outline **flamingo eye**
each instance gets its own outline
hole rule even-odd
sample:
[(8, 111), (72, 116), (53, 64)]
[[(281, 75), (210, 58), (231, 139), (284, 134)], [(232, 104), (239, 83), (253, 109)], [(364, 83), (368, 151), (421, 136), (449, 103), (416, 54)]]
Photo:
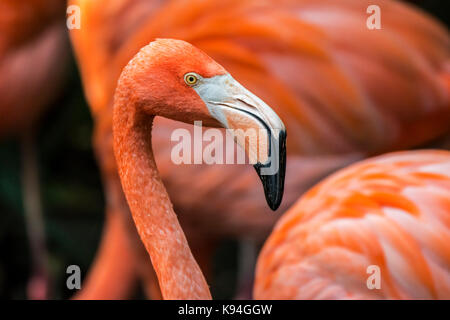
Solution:
[(186, 73), (184, 77), (185, 83), (190, 86), (194, 86), (198, 81), (199, 80), (197, 75), (193, 73)]

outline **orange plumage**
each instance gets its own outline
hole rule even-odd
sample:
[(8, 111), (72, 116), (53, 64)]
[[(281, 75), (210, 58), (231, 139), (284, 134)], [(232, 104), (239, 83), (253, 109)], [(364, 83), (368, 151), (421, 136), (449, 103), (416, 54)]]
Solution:
[[(279, 220), (261, 252), (257, 266), (254, 297), (260, 299), (450, 299), (450, 153), (445, 151), (423, 151), (392, 153), (357, 163), (330, 176), (309, 191)], [(373, 264), (380, 268), (381, 288), (369, 290), (366, 283), (370, 275), (366, 269)]]

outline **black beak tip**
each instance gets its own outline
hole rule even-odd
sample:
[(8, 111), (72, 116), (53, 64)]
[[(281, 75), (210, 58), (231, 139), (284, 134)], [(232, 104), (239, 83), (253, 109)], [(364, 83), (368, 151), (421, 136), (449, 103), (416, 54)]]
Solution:
[(264, 190), (266, 200), (269, 207), (274, 211), (278, 209), (281, 203), (283, 197), (286, 165), (286, 135), (285, 131), (280, 131), (278, 139), (278, 157), (272, 157), (272, 161), (278, 161), (278, 170), (273, 174), (264, 174), (263, 168), (267, 168), (271, 167), (271, 162), (265, 165), (258, 163), (254, 165), (256, 171), (262, 182)]
[(267, 193), (265, 192), (266, 199), (268, 206), (272, 209), (270, 210), (276, 211), (279, 207), (281, 203), (283, 195), (278, 192), (274, 192), (271, 194), (267, 192)]

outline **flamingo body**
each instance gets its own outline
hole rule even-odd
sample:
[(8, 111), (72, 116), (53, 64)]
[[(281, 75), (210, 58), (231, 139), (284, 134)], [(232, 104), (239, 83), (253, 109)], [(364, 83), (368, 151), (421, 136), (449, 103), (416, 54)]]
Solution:
[[(450, 153), (446, 151), (415, 151), (393, 153), (363, 161), (335, 173), (307, 192), (279, 221), (265, 244), (258, 261), (254, 293), (256, 299), (450, 299)], [(379, 266), (381, 281), (381, 289), (369, 289), (366, 282), (370, 275), (367, 271), (368, 266)]]

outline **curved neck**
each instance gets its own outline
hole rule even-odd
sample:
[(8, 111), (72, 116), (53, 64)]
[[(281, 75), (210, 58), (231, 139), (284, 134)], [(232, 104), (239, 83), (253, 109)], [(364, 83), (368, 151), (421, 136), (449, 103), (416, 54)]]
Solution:
[(128, 98), (117, 95), (114, 110), (113, 126), (114, 132), (114, 146), (116, 158), (123, 189), (140, 236), (149, 254), (158, 278), (163, 297), (167, 299), (211, 299), (209, 288), (202, 273), (189, 248), (186, 238), (175, 214), (167, 192), (163, 184), (156, 166), (151, 145), (151, 128), (154, 117), (137, 112), (135, 107)]

